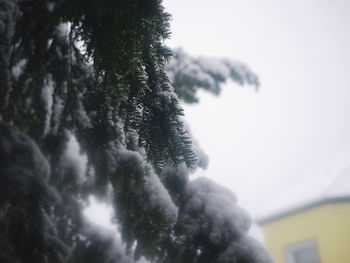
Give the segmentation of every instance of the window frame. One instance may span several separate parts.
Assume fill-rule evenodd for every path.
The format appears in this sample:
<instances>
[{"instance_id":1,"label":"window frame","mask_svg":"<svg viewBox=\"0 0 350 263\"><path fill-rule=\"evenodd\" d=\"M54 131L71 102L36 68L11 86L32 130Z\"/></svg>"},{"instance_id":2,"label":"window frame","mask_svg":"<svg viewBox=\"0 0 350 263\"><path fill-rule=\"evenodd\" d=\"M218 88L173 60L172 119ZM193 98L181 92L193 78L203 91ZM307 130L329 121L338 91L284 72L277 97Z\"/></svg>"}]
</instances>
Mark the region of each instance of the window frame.
<instances>
[{"instance_id":1,"label":"window frame","mask_svg":"<svg viewBox=\"0 0 350 263\"><path fill-rule=\"evenodd\" d=\"M316 253L318 260L318 262L316 263L321 263L319 250L318 248L318 244L316 239L309 239L285 246L284 249L284 259L285 263L299 263L301 262L297 262L294 256L294 253L299 250L304 249L314 249Z\"/></svg>"}]
</instances>

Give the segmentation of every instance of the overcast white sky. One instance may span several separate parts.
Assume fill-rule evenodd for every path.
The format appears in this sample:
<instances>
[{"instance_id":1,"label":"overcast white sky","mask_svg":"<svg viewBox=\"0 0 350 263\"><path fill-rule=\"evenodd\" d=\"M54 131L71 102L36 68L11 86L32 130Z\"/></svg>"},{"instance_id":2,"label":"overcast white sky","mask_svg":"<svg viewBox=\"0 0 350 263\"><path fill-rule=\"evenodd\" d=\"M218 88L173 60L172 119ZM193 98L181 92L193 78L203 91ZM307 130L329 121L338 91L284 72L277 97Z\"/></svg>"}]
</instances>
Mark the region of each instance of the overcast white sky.
<instances>
[{"instance_id":1,"label":"overcast white sky","mask_svg":"<svg viewBox=\"0 0 350 263\"><path fill-rule=\"evenodd\" d=\"M242 205L254 214L263 205L274 198L301 179L310 166L326 164L337 153L350 145L350 1L302 0L265 0L165 0L164 5L173 16L172 25L172 38L167 44L172 47L182 46L191 55L222 57L237 59L245 63L259 75L261 84L259 92L254 92L253 88L240 88L229 82L219 98L204 93L200 95L201 103L191 106L185 106L186 119L190 123L193 133L210 157L209 169L198 174L207 176L229 187L237 193Z\"/></svg>"}]
</instances>

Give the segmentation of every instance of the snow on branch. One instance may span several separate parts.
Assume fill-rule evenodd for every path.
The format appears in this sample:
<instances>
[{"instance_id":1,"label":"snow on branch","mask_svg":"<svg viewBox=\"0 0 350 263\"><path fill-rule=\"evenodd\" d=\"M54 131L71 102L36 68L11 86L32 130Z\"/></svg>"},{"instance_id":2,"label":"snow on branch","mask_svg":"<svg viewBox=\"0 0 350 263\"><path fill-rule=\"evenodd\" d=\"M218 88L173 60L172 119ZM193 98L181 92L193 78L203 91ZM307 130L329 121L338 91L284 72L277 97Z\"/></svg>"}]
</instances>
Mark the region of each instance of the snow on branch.
<instances>
[{"instance_id":1,"label":"snow on branch","mask_svg":"<svg viewBox=\"0 0 350 263\"><path fill-rule=\"evenodd\" d=\"M223 84L228 80L232 80L241 85L251 85L258 89L259 83L257 75L253 72L244 64L237 61L226 59L200 57L198 58L192 57L186 53L181 49L177 49L173 58L167 66L167 70L171 81L179 98L188 103L198 102L198 98L196 95L198 89L203 89L217 95L220 93L222 84Z\"/></svg>"},{"instance_id":2,"label":"snow on branch","mask_svg":"<svg viewBox=\"0 0 350 263\"><path fill-rule=\"evenodd\" d=\"M232 238L240 236L249 230L251 223L250 217L244 210L237 206L237 200L235 194L225 187L221 186L207 178L202 177L192 181L187 185L186 189L184 211L188 214L197 214L202 216L211 223L206 230L208 233L210 241L214 243L219 243L223 240L229 240ZM199 234L195 232L190 235L196 235Z\"/></svg>"},{"instance_id":3,"label":"snow on branch","mask_svg":"<svg viewBox=\"0 0 350 263\"><path fill-rule=\"evenodd\" d=\"M272 262L270 258L261 245L248 236L248 231L251 225L251 219L247 212L238 206L236 195L227 188L216 183L205 177L201 177L191 181L187 184L180 209L178 225L179 230L177 243L182 247L178 253L183 257L191 259L191 262L208 262L231 263L240 262L263 263L268 263Z\"/></svg>"}]
</instances>

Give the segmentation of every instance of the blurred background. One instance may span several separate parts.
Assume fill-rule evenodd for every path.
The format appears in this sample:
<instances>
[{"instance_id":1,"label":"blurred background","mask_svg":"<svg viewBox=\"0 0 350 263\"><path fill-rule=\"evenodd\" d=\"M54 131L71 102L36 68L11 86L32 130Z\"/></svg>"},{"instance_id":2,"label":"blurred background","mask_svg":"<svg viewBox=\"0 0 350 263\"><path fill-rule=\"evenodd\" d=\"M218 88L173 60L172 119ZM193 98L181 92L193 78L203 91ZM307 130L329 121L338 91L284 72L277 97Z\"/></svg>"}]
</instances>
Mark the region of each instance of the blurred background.
<instances>
[{"instance_id":1,"label":"blurred background","mask_svg":"<svg viewBox=\"0 0 350 263\"><path fill-rule=\"evenodd\" d=\"M350 109L350 1L333 0L284 1L234 0L165 0L164 4L168 12L172 14L172 37L167 44L173 48L180 47L193 56L217 57L234 59L244 62L260 77L260 89L256 92L252 87L240 87L228 81L218 98L200 90L199 96L200 102L193 105L184 105L186 117L193 135L210 158L208 170L198 170L194 176L204 175L228 187L237 194L240 205L250 212L263 230L264 235L254 232L265 243L276 262L297 263L350 263L350 133L349 113Z\"/></svg>"}]
</instances>

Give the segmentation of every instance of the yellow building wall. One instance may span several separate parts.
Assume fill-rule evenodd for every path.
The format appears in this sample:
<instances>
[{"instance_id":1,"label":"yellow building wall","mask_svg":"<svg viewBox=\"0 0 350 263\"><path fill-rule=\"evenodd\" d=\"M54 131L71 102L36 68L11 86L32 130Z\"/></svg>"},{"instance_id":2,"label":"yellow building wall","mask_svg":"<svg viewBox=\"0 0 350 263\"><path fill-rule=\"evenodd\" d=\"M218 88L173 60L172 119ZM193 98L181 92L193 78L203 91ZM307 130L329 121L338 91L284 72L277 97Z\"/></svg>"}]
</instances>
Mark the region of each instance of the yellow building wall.
<instances>
[{"instance_id":1,"label":"yellow building wall","mask_svg":"<svg viewBox=\"0 0 350 263\"><path fill-rule=\"evenodd\" d=\"M266 238L267 248L276 263L285 263L284 258L284 247L290 245L303 241L312 239L316 239L321 263L350 263L350 202L336 203L324 205L307 210L301 212L272 222L262 224Z\"/></svg>"}]
</instances>

